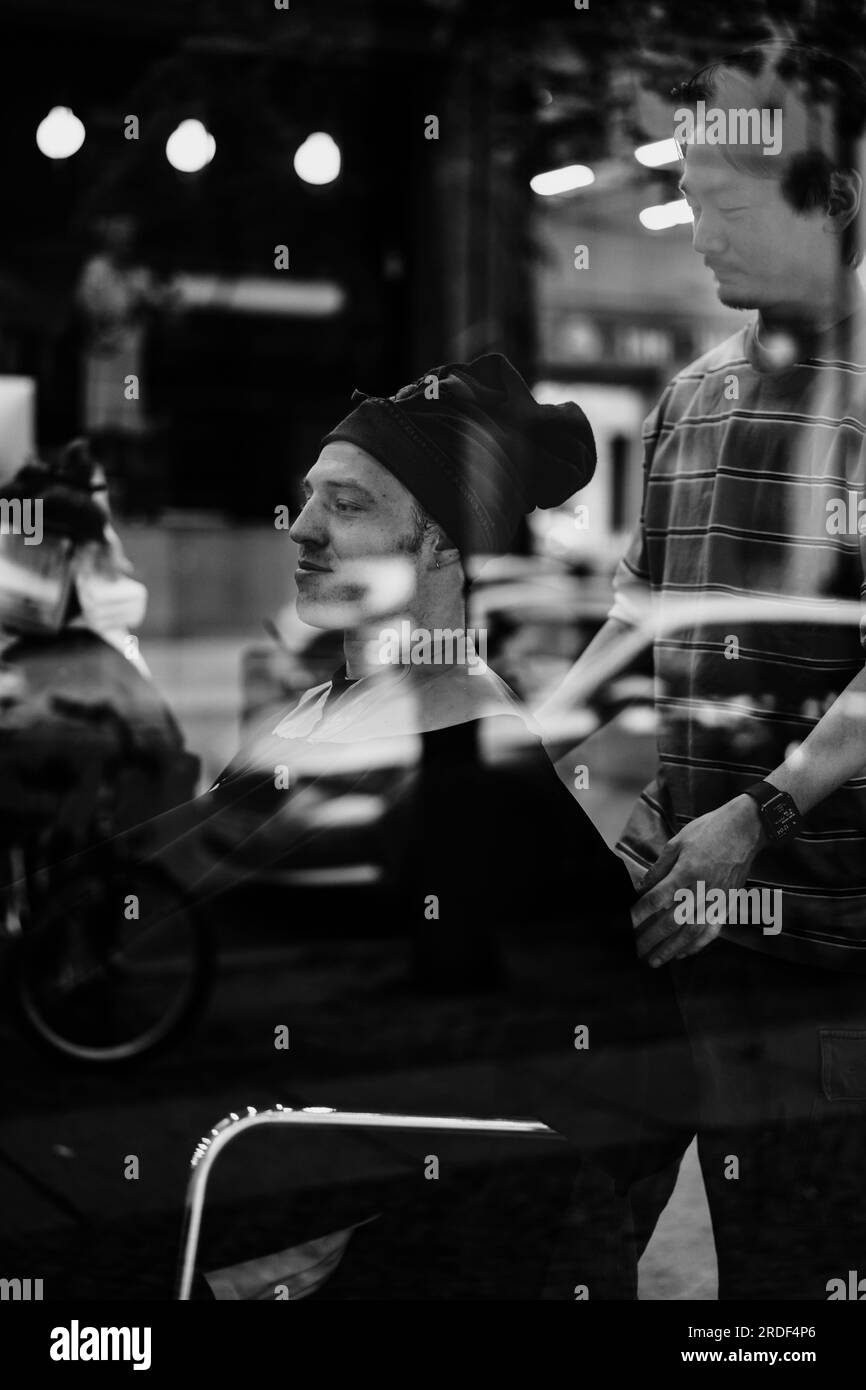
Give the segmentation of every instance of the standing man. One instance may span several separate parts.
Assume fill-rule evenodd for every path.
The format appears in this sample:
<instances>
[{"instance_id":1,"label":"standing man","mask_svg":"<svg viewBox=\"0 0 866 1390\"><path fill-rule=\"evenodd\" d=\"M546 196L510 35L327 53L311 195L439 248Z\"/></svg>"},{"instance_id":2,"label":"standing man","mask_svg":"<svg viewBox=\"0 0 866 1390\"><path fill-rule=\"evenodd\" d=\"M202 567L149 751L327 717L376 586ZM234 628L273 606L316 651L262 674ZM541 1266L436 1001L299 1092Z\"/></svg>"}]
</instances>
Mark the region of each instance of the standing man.
<instances>
[{"instance_id":1,"label":"standing man","mask_svg":"<svg viewBox=\"0 0 866 1390\"><path fill-rule=\"evenodd\" d=\"M850 1270L866 1270L866 677L866 625L826 623L840 601L864 596L864 435L866 431L866 332L857 267L862 257L860 139L866 123L866 86L848 65L798 45L771 43L720 61L674 92L684 161L681 187L694 216L694 241L726 306L759 311L748 326L677 374L646 423L644 495L640 521L615 578L615 603L590 651L596 655L636 624L649 605L658 618L672 602L694 602L694 619L655 641L660 771L635 805L619 846L642 890L633 914L639 953L653 968L671 968L695 1055L701 1092L700 1159L713 1221L721 1298L844 1298ZM793 623L711 622L700 605L718 596L776 600L797 615ZM749 912L733 923L731 892L753 886ZM722 891L727 912L691 911L713 889ZM567 708L574 672L541 717Z\"/></svg>"}]
</instances>

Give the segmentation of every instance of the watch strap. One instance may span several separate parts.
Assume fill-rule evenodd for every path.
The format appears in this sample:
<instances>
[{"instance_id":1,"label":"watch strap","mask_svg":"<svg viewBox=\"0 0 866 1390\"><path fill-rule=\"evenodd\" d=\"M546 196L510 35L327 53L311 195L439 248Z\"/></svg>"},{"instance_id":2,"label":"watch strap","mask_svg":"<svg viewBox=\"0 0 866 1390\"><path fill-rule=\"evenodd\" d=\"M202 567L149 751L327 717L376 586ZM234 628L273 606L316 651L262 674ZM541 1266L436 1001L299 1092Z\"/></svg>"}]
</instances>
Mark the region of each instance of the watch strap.
<instances>
[{"instance_id":1,"label":"watch strap","mask_svg":"<svg viewBox=\"0 0 866 1390\"><path fill-rule=\"evenodd\" d=\"M782 844L796 834L800 827L801 817L796 804L790 794L776 787L767 780L762 780L745 789L745 794L755 800L758 805L762 822L771 843Z\"/></svg>"},{"instance_id":2,"label":"watch strap","mask_svg":"<svg viewBox=\"0 0 866 1390\"><path fill-rule=\"evenodd\" d=\"M764 780L754 783L745 789L745 794L753 798L761 808L775 798L784 794L769 781Z\"/></svg>"}]
</instances>

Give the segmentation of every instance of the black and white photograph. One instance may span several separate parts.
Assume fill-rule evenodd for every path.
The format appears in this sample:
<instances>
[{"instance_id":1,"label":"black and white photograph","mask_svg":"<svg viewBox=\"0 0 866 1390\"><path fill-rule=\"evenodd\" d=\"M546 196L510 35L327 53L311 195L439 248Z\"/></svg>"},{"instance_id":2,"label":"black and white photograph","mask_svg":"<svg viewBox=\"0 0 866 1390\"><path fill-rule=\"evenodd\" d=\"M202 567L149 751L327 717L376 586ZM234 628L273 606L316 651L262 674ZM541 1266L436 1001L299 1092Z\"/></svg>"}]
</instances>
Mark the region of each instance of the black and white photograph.
<instances>
[{"instance_id":1,"label":"black and white photograph","mask_svg":"<svg viewBox=\"0 0 866 1390\"><path fill-rule=\"evenodd\" d=\"M571 1302L579 1372L723 1362L806 1363L832 1374L853 1316L822 1305L866 1298L866 6L853 0L252 0L0 0L0 177L0 1324L24 1372L89 1375L89 1361L156 1378L249 1365L274 1373L314 1302ZM411 1373L413 1337L385 1325L381 1346ZM249 1314L214 1304L303 1302L305 1309Z\"/></svg>"}]
</instances>

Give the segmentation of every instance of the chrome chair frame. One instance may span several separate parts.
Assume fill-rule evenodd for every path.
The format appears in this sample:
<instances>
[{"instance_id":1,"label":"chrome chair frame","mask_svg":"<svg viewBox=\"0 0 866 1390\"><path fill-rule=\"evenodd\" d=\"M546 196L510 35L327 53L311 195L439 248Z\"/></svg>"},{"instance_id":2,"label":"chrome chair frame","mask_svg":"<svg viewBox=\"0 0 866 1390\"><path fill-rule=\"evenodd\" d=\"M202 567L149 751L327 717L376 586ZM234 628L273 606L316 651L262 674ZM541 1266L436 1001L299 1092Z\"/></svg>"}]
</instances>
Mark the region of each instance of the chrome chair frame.
<instances>
[{"instance_id":1,"label":"chrome chair frame","mask_svg":"<svg viewBox=\"0 0 866 1390\"><path fill-rule=\"evenodd\" d=\"M454 1134L492 1134L513 1137L539 1138L565 1142L561 1136L539 1121L526 1120L488 1119L340 1111L326 1107L308 1107L297 1110L277 1104L273 1109L259 1111L249 1106L244 1116L234 1113L218 1122L196 1147L190 1163L191 1171L186 1190L183 1229L181 1238L176 1297L177 1301L189 1301L198 1251L207 1185L215 1161L230 1142L252 1128L274 1124L328 1129L445 1131Z\"/></svg>"}]
</instances>

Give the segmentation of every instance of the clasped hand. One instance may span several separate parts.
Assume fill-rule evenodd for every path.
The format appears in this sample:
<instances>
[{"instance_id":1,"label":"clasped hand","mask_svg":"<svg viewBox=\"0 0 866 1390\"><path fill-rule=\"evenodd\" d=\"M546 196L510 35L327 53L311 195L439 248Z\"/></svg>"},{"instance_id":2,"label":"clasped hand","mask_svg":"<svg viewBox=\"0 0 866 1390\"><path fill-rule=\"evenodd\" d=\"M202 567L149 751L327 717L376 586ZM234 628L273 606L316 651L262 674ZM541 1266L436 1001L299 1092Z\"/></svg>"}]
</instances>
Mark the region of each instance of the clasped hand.
<instances>
[{"instance_id":1,"label":"clasped hand","mask_svg":"<svg viewBox=\"0 0 866 1390\"><path fill-rule=\"evenodd\" d=\"M672 838L640 884L640 896L632 911L632 921L636 932L638 956L654 967L695 954L717 937L724 923L678 922L674 916L678 890L689 890L695 897L698 882L702 880L707 889L721 889L724 893L744 887L753 859L765 840L756 803L749 797L742 795L691 822Z\"/></svg>"}]
</instances>

